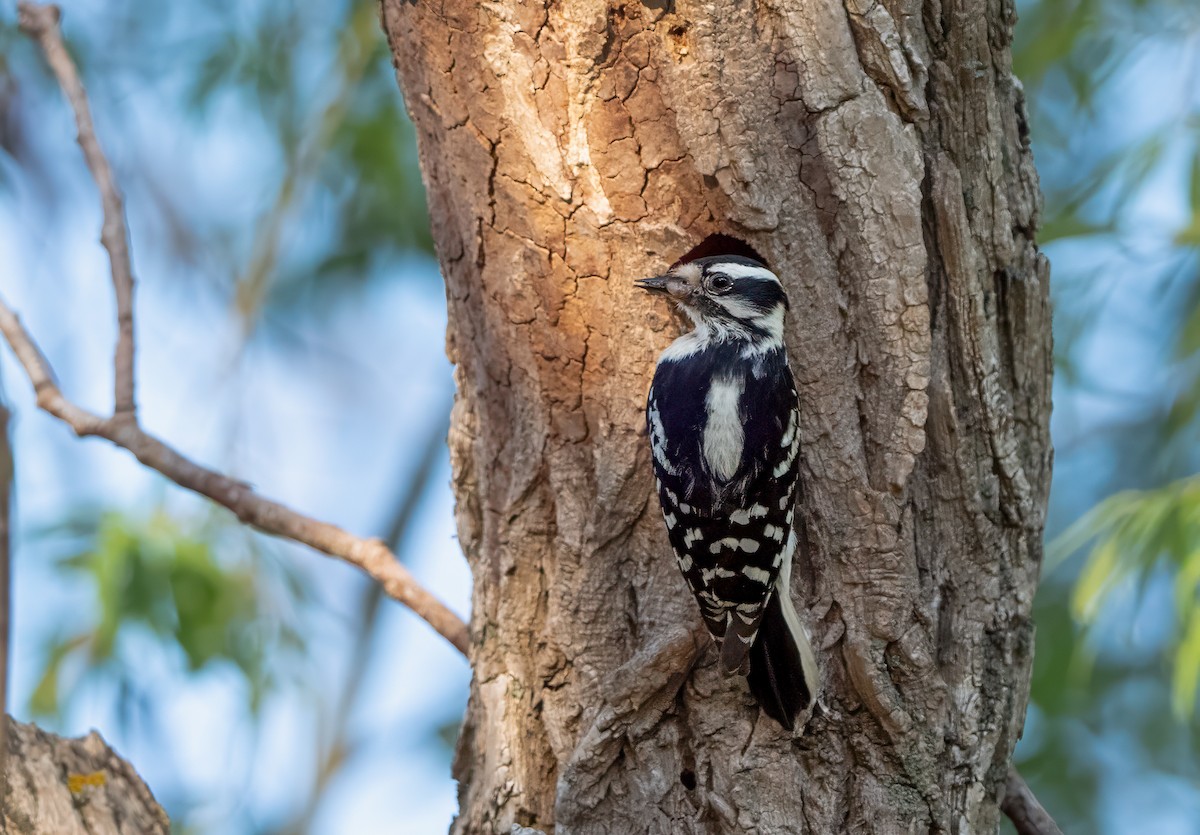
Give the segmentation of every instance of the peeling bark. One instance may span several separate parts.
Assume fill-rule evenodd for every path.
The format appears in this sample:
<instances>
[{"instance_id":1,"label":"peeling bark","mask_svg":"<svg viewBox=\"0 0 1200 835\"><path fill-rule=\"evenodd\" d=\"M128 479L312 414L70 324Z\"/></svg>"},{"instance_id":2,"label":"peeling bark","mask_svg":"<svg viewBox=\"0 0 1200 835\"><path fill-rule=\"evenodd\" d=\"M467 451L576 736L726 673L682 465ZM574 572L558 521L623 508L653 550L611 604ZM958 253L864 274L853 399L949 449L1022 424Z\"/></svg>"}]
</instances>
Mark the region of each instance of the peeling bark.
<instances>
[{"instance_id":1,"label":"peeling bark","mask_svg":"<svg viewBox=\"0 0 1200 835\"><path fill-rule=\"evenodd\" d=\"M509 832L514 824L548 832L995 832L1009 761L1024 720L1033 638L1030 611L1039 568L1051 458L1048 429L1051 363L1047 265L1033 243L1039 205L1020 88L1011 71L1012 0L819 0L477 2L383 0L383 20L417 132L450 312L448 347L459 385L450 438L459 534L474 573L471 700L456 760L461 804L456 833ZM796 743L758 714L742 680L721 678L712 652L693 647L699 616L674 565L654 502L642 410L655 356L678 332L678 322L632 288L715 231L741 236L769 259L792 296L788 341L802 409L803 549L792 590L820 649L827 713Z\"/></svg>"},{"instance_id":2,"label":"peeling bark","mask_svg":"<svg viewBox=\"0 0 1200 835\"><path fill-rule=\"evenodd\" d=\"M137 773L109 747L96 732L77 739L66 739L44 732L33 726L8 719L8 772L0 809L0 835L169 835L169 820Z\"/></svg>"}]
</instances>

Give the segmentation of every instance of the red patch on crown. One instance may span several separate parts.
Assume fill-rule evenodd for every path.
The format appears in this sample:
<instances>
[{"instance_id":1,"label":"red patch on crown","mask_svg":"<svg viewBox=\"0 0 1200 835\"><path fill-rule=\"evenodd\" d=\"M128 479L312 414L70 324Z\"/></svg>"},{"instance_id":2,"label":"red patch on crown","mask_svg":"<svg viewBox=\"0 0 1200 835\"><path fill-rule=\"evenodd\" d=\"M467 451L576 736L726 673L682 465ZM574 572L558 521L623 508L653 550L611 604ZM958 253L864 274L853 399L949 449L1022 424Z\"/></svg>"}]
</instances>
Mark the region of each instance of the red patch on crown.
<instances>
[{"instance_id":1,"label":"red patch on crown","mask_svg":"<svg viewBox=\"0 0 1200 835\"><path fill-rule=\"evenodd\" d=\"M701 258L716 256L737 256L751 258L761 263L769 268L766 259L761 255L748 243L732 236L720 233L716 233L708 236L671 265L672 269Z\"/></svg>"}]
</instances>

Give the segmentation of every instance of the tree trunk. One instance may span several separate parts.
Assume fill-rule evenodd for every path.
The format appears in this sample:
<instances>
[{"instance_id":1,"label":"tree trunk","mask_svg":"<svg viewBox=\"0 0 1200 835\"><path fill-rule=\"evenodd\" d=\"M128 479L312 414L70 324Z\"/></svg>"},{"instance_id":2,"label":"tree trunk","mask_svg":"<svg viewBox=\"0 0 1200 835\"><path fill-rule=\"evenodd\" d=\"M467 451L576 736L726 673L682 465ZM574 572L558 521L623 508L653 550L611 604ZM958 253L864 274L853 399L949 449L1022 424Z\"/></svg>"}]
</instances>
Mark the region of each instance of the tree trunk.
<instances>
[{"instance_id":1,"label":"tree trunk","mask_svg":"<svg viewBox=\"0 0 1200 835\"><path fill-rule=\"evenodd\" d=\"M1039 201L1019 86L1010 69L1013 0L642 0L567 0L546 4L513 0L383 0L384 21L419 141L450 313L448 347L459 385L450 438L459 534L474 573L472 694L456 760L461 806L456 833L509 832L513 824L562 833L988 832L997 828L1008 763L1025 715L1033 633L1029 615L1038 574L1051 456L1048 432L1051 368L1047 265L1033 243ZM653 492L642 408L655 357L679 332L679 322L630 282L658 272L714 231L743 237L777 269L792 299L788 343L802 405L802 553L796 560L794 595L819 647L826 711L796 743L756 710L742 678L722 679L706 646L691 667L700 617L671 556Z\"/></svg>"},{"instance_id":2,"label":"tree trunk","mask_svg":"<svg viewBox=\"0 0 1200 835\"><path fill-rule=\"evenodd\" d=\"M169 820L144 783L131 766L114 752L96 732L77 739L65 739L42 731L34 726L8 719L8 753L6 778L0 796L0 835L169 835Z\"/></svg>"}]
</instances>

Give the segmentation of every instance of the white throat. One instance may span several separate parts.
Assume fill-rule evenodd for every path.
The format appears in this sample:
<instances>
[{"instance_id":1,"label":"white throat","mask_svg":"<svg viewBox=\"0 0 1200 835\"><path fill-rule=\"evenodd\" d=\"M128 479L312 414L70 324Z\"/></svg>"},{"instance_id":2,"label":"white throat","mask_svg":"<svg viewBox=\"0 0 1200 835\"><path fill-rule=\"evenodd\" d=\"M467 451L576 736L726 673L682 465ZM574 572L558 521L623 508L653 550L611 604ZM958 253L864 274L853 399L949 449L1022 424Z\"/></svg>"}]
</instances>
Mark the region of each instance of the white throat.
<instances>
[{"instance_id":1,"label":"white throat","mask_svg":"<svg viewBox=\"0 0 1200 835\"><path fill-rule=\"evenodd\" d=\"M778 304L770 312L747 319L766 334L756 333L734 321L718 319L706 319L690 308L680 305L695 325L694 330L678 337L659 357L659 362L677 362L701 352L714 343L729 341L740 343L741 355L746 358L760 356L783 346L784 321L785 311L782 304Z\"/></svg>"}]
</instances>

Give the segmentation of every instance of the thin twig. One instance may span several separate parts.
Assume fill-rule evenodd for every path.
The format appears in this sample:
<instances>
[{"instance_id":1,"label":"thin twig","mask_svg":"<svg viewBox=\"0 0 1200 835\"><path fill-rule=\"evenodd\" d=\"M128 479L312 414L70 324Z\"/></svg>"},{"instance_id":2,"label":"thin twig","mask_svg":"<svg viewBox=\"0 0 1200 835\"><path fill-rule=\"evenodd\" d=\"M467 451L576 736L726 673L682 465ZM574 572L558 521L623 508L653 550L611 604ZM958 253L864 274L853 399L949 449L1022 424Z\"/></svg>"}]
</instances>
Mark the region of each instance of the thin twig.
<instances>
[{"instance_id":1,"label":"thin twig","mask_svg":"<svg viewBox=\"0 0 1200 835\"><path fill-rule=\"evenodd\" d=\"M468 629L463 621L416 581L381 540L359 538L336 526L303 515L257 494L250 486L193 462L139 427L134 408L133 388L132 277L121 199L111 171L96 141L86 96L60 35L58 8L20 2L20 27L41 45L76 114L80 143L104 202L104 245L108 248L118 309L119 335L116 365L116 399L113 417L106 418L77 406L62 393L47 360L11 309L0 299L0 329L33 385L39 407L69 425L78 436L99 436L132 453L139 461L183 487L204 496L232 511L242 522L261 531L305 544L320 552L354 564L378 582L389 596L409 607L465 655L469 645Z\"/></svg>"},{"instance_id":2,"label":"thin twig","mask_svg":"<svg viewBox=\"0 0 1200 835\"><path fill-rule=\"evenodd\" d=\"M1010 767L1007 778L1005 797L1001 805L1002 810L1010 819L1019 835L1062 835L1061 830L1037 799L1015 768Z\"/></svg>"},{"instance_id":3,"label":"thin twig","mask_svg":"<svg viewBox=\"0 0 1200 835\"><path fill-rule=\"evenodd\" d=\"M59 25L61 13L57 6L19 2L19 28L39 44L74 113L78 131L77 140L101 196L103 215L101 241L108 253L117 307L118 338L114 361L114 415L120 419L136 421L134 366L135 349L133 307L134 282L123 199L110 165L101 148L96 135L87 96L75 66L63 42Z\"/></svg>"}]
</instances>

